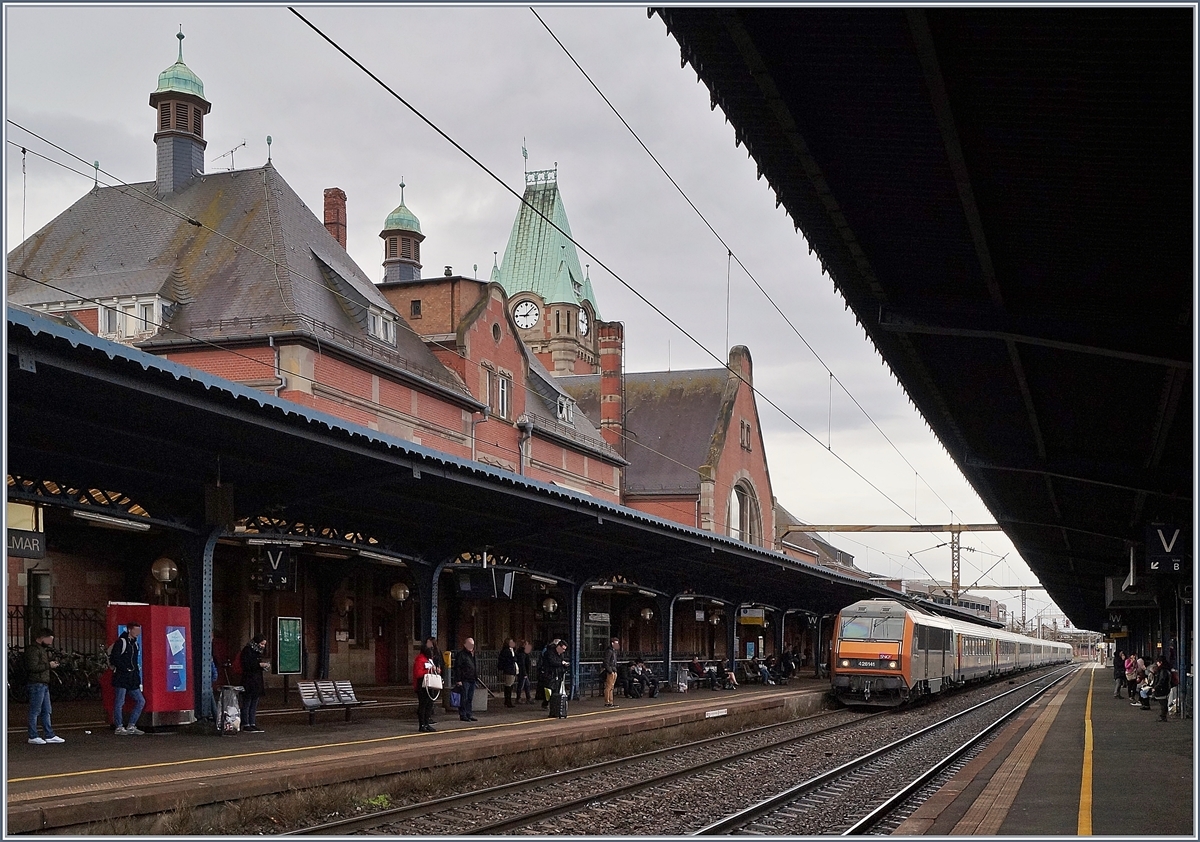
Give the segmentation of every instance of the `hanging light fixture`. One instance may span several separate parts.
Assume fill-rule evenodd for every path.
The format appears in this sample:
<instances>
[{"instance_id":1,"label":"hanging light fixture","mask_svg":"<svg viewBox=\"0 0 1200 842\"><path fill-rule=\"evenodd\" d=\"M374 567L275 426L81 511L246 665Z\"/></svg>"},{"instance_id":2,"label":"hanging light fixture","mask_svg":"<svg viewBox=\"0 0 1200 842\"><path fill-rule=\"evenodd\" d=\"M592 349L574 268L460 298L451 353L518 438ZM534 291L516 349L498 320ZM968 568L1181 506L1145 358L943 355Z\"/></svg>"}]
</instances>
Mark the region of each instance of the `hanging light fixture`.
<instances>
[{"instance_id":1,"label":"hanging light fixture","mask_svg":"<svg viewBox=\"0 0 1200 842\"><path fill-rule=\"evenodd\" d=\"M161 557L152 563L151 570L152 575L156 581L165 584L172 582L178 577L178 567L174 561L166 557Z\"/></svg>"},{"instance_id":2,"label":"hanging light fixture","mask_svg":"<svg viewBox=\"0 0 1200 842\"><path fill-rule=\"evenodd\" d=\"M396 601L402 603L407 600L410 594L410 590L406 584L402 582L397 582L391 586L389 593L391 597Z\"/></svg>"},{"instance_id":3,"label":"hanging light fixture","mask_svg":"<svg viewBox=\"0 0 1200 842\"><path fill-rule=\"evenodd\" d=\"M555 613L558 608L558 602L552 597L546 597L542 603L542 607L545 612L551 614Z\"/></svg>"},{"instance_id":4,"label":"hanging light fixture","mask_svg":"<svg viewBox=\"0 0 1200 842\"><path fill-rule=\"evenodd\" d=\"M654 611L650 607L646 607L640 610L640 615L644 621L648 621L652 620L654 616Z\"/></svg>"}]
</instances>

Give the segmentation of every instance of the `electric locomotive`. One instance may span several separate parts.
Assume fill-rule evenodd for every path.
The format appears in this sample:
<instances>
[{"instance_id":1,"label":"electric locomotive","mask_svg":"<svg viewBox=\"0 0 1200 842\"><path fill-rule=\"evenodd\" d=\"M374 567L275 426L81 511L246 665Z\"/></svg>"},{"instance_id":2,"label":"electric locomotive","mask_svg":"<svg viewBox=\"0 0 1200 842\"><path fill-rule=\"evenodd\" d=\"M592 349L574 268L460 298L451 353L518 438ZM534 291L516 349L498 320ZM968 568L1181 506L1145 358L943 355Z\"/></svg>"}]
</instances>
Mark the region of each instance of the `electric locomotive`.
<instances>
[{"instance_id":1,"label":"electric locomotive","mask_svg":"<svg viewBox=\"0 0 1200 842\"><path fill-rule=\"evenodd\" d=\"M974 681L979 681L1024 669L1071 661L1071 645L1031 638L933 614L921 608L907 606L893 599L862 600L843 609L837 617L831 648L830 671L833 693L847 704L892 707Z\"/></svg>"}]
</instances>

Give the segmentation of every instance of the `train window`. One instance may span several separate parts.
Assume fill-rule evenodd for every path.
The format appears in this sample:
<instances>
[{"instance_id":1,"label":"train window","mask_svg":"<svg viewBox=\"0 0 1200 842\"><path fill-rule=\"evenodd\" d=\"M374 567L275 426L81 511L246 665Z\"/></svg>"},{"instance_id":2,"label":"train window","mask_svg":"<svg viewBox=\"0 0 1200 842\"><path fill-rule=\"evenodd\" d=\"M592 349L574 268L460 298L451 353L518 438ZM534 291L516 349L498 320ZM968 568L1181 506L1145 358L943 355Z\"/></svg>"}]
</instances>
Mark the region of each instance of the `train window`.
<instances>
[{"instance_id":1,"label":"train window","mask_svg":"<svg viewBox=\"0 0 1200 842\"><path fill-rule=\"evenodd\" d=\"M951 650L953 645L952 632L948 629L944 629L925 626L918 626L917 633L918 640L917 648L923 650Z\"/></svg>"},{"instance_id":2,"label":"train window","mask_svg":"<svg viewBox=\"0 0 1200 842\"><path fill-rule=\"evenodd\" d=\"M857 617L844 619L840 632L841 639L856 640L897 641L902 640L904 621L903 617Z\"/></svg>"}]
</instances>

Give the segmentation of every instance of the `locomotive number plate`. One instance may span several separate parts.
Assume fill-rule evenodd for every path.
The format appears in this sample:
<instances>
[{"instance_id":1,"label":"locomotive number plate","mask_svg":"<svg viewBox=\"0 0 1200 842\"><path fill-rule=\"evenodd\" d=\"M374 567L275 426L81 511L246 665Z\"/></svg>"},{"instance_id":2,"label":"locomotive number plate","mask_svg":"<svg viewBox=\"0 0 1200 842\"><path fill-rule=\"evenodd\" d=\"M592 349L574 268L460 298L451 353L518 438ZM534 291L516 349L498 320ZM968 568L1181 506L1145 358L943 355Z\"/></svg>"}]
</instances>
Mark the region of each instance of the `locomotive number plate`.
<instances>
[{"instance_id":1,"label":"locomotive number plate","mask_svg":"<svg viewBox=\"0 0 1200 842\"><path fill-rule=\"evenodd\" d=\"M877 661L871 660L859 660L855 662L857 667L864 668L878 668L879 665Z\"/></svg>"}]
</instances>

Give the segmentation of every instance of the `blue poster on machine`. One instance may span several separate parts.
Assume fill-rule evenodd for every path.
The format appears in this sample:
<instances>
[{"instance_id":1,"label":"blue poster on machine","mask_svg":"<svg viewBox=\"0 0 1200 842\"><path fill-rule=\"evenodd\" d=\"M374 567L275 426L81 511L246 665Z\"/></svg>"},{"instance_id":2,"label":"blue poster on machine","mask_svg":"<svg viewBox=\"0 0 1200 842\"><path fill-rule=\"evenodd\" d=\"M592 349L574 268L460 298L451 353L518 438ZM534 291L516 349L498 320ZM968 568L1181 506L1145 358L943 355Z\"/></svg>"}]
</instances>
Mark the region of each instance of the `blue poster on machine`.
<instances>
[{"instance_id":1,"label":"blue poster on machine","mask_svg":"<svg viewBox=\"0 0 1200 842\"><path fill-rule=\"evenodd\" d=\"M180 626L166 626L166 633L166 689L170 692L187 691L187 675L186 666L187 652L186 627Z\"/></svg>"}]
</instances>

